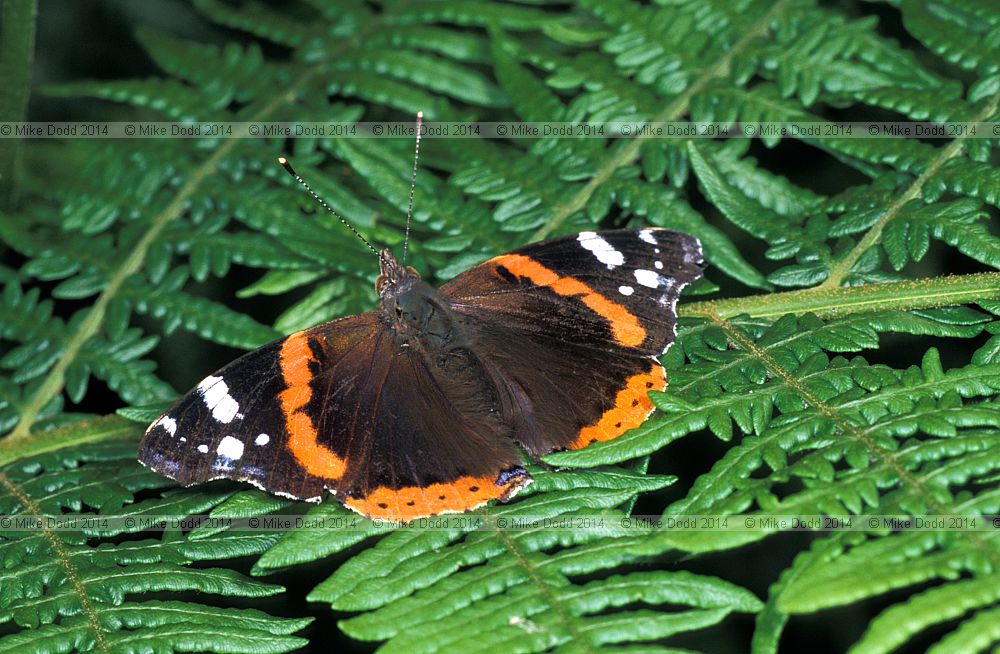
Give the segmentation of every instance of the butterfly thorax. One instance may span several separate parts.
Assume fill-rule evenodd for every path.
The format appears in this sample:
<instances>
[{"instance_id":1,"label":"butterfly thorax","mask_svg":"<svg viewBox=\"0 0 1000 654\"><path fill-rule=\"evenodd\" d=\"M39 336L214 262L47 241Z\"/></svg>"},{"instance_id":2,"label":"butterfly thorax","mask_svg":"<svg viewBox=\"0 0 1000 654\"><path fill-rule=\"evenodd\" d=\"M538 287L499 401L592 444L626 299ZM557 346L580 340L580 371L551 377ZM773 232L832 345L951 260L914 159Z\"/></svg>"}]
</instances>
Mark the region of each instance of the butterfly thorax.
<instances>
[{"instance_id":1,"label":"butterfly thorax","mask_svg":"<svg viewBox=\"0 0 1000 654\"><path fill-rule=\"evenodd\" d=\"M458 318L452 311L447 300L435 289L423 282L416 270L397 261L389 250L385 249L381 254L381 273L376 283L376 288L380 296L383 321L402 345L435 353L463 346L458 327Z\"/></svg>"}]
</instances>

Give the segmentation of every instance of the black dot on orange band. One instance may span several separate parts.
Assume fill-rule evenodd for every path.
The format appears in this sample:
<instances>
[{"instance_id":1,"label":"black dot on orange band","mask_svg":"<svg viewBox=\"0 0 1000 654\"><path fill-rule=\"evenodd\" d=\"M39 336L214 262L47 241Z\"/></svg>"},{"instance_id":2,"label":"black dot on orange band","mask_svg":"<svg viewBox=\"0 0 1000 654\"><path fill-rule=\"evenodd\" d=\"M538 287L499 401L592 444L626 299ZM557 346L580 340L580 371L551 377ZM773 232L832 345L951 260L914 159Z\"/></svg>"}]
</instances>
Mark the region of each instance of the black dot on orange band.
<instances>
[{"instance_id":1,"label":"black dot on orange band","mask_svg":"<svg viewBox=\"0 0 1000 654\"><path fill-rule=\"evenodd\" d=\"M413 506L415 505L415 501L411 500L406 503L407 506Z\"/></svg>"},{"instance_id":2,"label":"black dot on orange band","mask_svg":"<svg viewBox=\"0 0 1000 654\"><path fill-rule=\"evenodd\" d=\"M378 503L378 507L384 509L385 509L389 506L385 503Z\"/></svg>"},{"instance_id":3,"label":"black dot on orange band","mask_svg":"<svg viewBox=\"0 0 1000 654\"><path fill-rule=\"evenodd\" d=\"M649 371L635 374L626 379L623 387L616 395L613 406L607 408L595 422L585 426L578 432L576 440L570 445L570 449L580 449L595 441L609 441L642 424L654 409L654 405L646 396L644 387L660 390L666 387L663 367L654 363Z\"/></svg>"},{"instance_id":4,"label":"black dot on orange band","mask_svg":"<svg viewBox=\"0 0 1000 654\"><path fill-rule=\"evenodd\" d=\"M496 270L499 276L503 278L507 282L516 284L519 281L517 277L511 273L508 269L502 266L498 266Z\"/></svg>"},{"instance_id":5,"label":"black dot on orange band","mask_svg":"<svg viewBox=\"0 0 1000 654\"><path fill-rule=\"evenodd\" d=\"M470 492L477 492L479 489L479 487L477 486L470 486L469 489Z\"/></svg>"}]
</instances>

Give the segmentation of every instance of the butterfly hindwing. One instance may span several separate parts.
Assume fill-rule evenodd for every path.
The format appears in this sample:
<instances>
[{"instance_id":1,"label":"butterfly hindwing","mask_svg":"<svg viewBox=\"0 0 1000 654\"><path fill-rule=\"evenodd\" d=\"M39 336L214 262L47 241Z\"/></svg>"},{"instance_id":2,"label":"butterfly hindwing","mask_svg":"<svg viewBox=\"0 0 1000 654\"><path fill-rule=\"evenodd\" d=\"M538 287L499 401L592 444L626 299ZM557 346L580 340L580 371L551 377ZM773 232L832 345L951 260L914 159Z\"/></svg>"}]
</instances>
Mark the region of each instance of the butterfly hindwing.
<instances>
[{"instance_id":1,"label":"butterfly hindwing","mask_svg":"<svg viewBox=\"0 0 1000 654\"><path fill-rule=\"evenodd\" d=\"M303 451L302 466L331 452L338 468L326 485L350 508L370 517L406 520L424 516L471 509L493 499L508 497L530 481L519 465L519 456L491 411L490 385L477 368L475 358L436 360L431 360L416 349L399 347L387 328L371 328L355 343L347 344L333 322L289 337L285 350L308 349L312 360L308 391L302 391L294 403L298 408L297 423L305 424L309 439L295 437L295 429L290 430L290 442ZM462 375L467 383L447 383ZM307 440L312 451L304 455Z\"/></svg>"}]
</instances>

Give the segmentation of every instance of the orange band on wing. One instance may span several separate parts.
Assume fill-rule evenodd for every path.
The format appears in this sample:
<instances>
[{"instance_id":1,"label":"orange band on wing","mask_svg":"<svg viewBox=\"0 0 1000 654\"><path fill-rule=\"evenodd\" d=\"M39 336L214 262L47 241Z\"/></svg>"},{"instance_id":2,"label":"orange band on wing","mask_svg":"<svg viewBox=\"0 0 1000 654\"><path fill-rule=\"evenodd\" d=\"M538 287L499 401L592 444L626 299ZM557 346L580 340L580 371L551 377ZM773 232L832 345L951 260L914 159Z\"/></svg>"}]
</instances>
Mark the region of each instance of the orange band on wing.
<instances>
[{"instance_id":1,"label":"orange band on wing","mask_svg":"<svg viewBox=\"0 0 1000 654\"><path fill-rule=\"evenodd\" d=\"M570 277L561 277L555 272L527 256L515 254L509 254L494 258L492 262L505 268L516 276L527 278L536 284L549 287L559 295L568 296L579 296L585 305L608 321L614 338L619 344L636 347L642 344L646 336L646 332L635 315L629 312L626 308L596 292L584 283Z\"/></svg>"},{"instance_id":2,"label":"orange band on wing","mask_svg":"<svg viewBox=\"0 0 1000 654\"><path fill-rule=\"evenodd\" d=\"M574 442L569 445L569 449L581 449L596 441L606 441L614 439L631 429L640 426L655 408L647 395L650 390L661 391L667 387L664 368L655 362L650 372L636 374L627 379L625 388L617 393L614 406L606 411L595 423L582 429Z\"/></svg>"},{"instance_id":3,"label":"orange band on wing","mask_svg":"<svg viewBox=\"0 0 1000 654\"><path fill-rule=\"evenodd\" d=\"M302 411L312 398L311 383L313 376L308 365L314 360L307 336L302 331L288 336L282 344L280 355L280 364L286 387L279 395L279 399L289 437L287 445L297 462L310 474L330 479L337 479L343 476L347 462L317 442L318 433L309 415Z\"/></svg>"},{"instance_id":4,"label":"orange band on wing","mask_svg":"<svg viewBox=\"0 0 1000 654\"><path fill-rule=\"evenodd\" d=\"M344 499L345 506L367 517L387 520L408 522L419 518L433 516L448 512L462 512L476 508L493 499L507 500L532 480L525 473L513 477L498 485L496 476L471 477L466 476L449 483L434 483L424 487L414 486L395 489L379 487L365 497Z\"/></svg>"}]
</instances>

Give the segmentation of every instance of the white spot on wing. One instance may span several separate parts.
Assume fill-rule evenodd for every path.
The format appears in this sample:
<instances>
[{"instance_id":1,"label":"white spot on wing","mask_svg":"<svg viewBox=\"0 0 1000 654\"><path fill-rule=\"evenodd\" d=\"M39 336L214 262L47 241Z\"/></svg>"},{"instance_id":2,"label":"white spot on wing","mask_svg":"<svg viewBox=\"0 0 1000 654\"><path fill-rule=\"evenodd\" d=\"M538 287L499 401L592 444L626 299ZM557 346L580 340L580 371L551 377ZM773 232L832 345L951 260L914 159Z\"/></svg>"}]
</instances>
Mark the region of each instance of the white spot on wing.
<instances>
[{"instance_id":1,"label":"white spot on wing","mask_svg":"<svg viewBox=\"0 0 1000 654\"><path fill-rule=\"evenodd\" d=\"M204 454L208 452L208 445L204 444L202 444L197 447L198 451Z\"/></svg>"},{"instance_id":2,"label":"white spot on wing","mask_svg":"<svg viewBox=\"0 0 1000 654\"><path fill-rule=\"evenodd\" d=\"M634 275L638 283L649 288L656 288L659 284L660 276L653 271L642 269L638 269L634 271Z\"/></svg>"},{"instance_id":3,"label":"white spot on wing","mask_svg":"<svg viewBox=\"0 0 1000 654\"><path fill-rule=\"evenodd\" d=\"M634 292L634 287L623 285L618 288L619 293L625 296L631 296Z\"/></svg>"},{"instance_id":4,"label":"white spot on wing","mask_svg":"<svg viewBox=\"0 0 1000 654\"><path fill-rule=\"evenodd\" d=\"M651 230L647 229L643 229L645 230L640 230L639 235L640 240L653 245L658 244Z\"/></svg>"},{"instance_id":5,"label":"white spot on wing","mask_svg":"<svg viewBox=\"0 0 1000 654\"><path fill-rule=\"evenodd\" d=\"M158 420L155 424L161 426L170 436L174 436L176 432L177 425L176 420L170 417L165 415Z\"/></svg>"},{"instance_id":6,"label":"white spot on wing","mask_svg":"<svg viewBox=\"0 0 1000 654\"><path fill-rule=\"evenodd\" d=\"M689 264L693 263L695 264L703 262L703 257L700 242L696 242L696 246L694 250L686 250L684 254L684 261Z\"/></svg>"},{"instance_id":7,"label":"white spot on wing","mask_svg":"<svg viewBox=\"0 0 1000 654\"><path fill-rule=\"evenodd\" d=\"M230 435L226 435L218 445L217 452L221 457L231 460L237 460L241 458L243 454L244 448L242 441Z\"/></svg>"},{"instance_id":8,"label":"white spot on wing","mask_svg":"<svg viewBox=\"0 0 1000 654\"><path fill-rule=\"evenodd\" d=\"M581 232L578 236L578 240L582 247L592 252L597 259L611 269L624 264L624 255L613 247L610 243L603 238L599 236L594 232Z\"/></svg>"},{"instance_id":9,"label":"white spot on wing","mask_svg":"<svg viewBox=\"0 0 1000 654\"><path fill-rule=\"evenodd\" d=\"M198 386L198 390L202 395L206 406L212 413L214 419L221 423L228 423L238 416L239 406L235 399L230 395L228 386L221 377L208 376Z\"/></svg>"},{"instance_id":10,"label":"white spot on wing","mask_svg":"<svg viewBox=\"0 0 1000 654\"><path fill-rule=\"evenodd\" d=\"M260 433L255 439L254 443L259 446L265 445L269 442L270 438L268 434L264 433Z\"/></svg>"},{"instance_id":11,"label":"white spot on wing","mask_svg":"<svg viewBox=\"0 0 1000 654\"><path fill-rule=\"evenodd\" d=\"M222 377L217 377L210 375L202 380L198 385L197 388L200 391L205 392L207 389L216 384L216 382L222 381Z\"/></svg>"},{"instance_id":12,"label":"white spot on wing","mask_svg":"<svg viewBox=\"0 0 1000 654\"><path fill-rule=\"evenodd\" d=\"M663 263L660 261L656 261L654 264L655 267L659 270L659 269L663 269Z\"/></svg>"}]
</instances>

